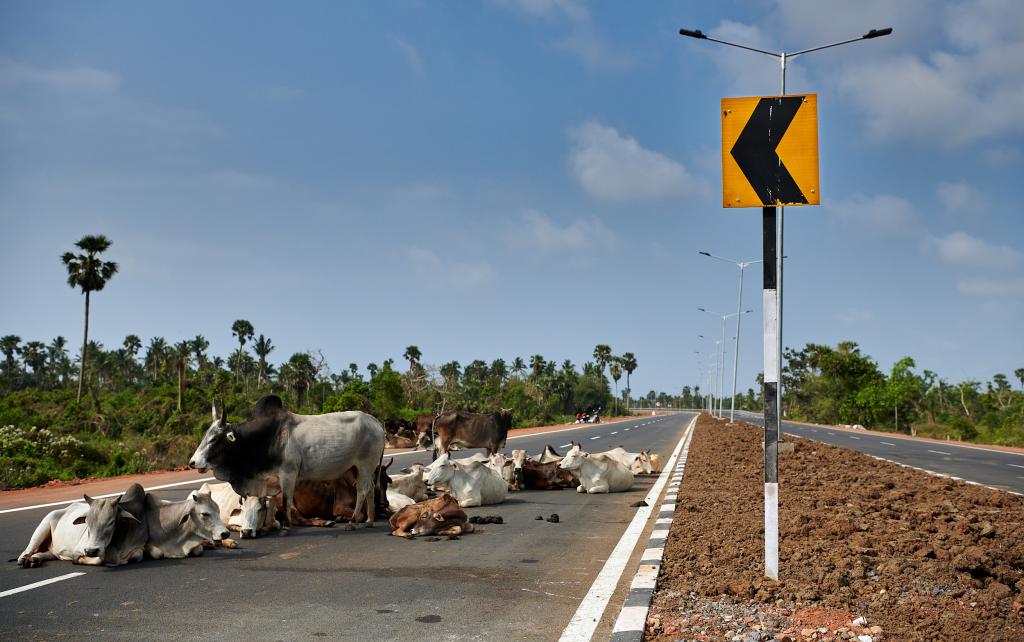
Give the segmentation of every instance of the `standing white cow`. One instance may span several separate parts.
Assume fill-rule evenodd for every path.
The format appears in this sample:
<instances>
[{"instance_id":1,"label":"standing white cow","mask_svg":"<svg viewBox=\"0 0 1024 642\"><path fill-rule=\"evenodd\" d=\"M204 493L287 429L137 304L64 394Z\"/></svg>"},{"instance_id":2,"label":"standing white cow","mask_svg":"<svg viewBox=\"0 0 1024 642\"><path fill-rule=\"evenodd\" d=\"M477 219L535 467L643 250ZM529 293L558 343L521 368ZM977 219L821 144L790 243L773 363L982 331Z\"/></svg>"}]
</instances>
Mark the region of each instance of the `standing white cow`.
<instances>
[{"instance_id":1,"label":"standing white cow","mask_svg":"<svg viewBox=\"0 0 1024 642\"><path fill-rule=\"evenodd\" d=\"M236 493L227 482L213 484L205 482L198 492L209 494L218 506L221 519L230 530L238 532L242 539L253 538L279 528L280 524L275 517L276 508L272 498L250 496L244 498Z\"/></svg>"},{"instance_id":2,"label":"standing white cow","mask_svg":"<svg viewBox=\"0 0 1024 642\"><path fill-rule=\"evenodd\" d=\"M559 467L573 472L580 481L577 492L586 492L591 494L627 491L632 487L634 480L633 473L624 465L604 453L592 454L584 452L579 445L575 444L564 457Z\"/></svg>"},{"instance_id":3,"label":"standing white cow","mask_svg":"<svg viewBox=\"0 0 1024 642\"><path fill-rule=\"evenodd\" d=\"M267 395L255 403L250 421L235 425L228 425L225 412L214 407L213 421L188 464L202 472L210 468L217 479L228 481L239 495L260 497L282 493L283 517L280 534L285 535L289 533L295 485L299 480L334 481L355 467L356 500L352 519L347 526L350 530L355 528L355 517L364 505L367 525L372 528L374 517L375 470L381 464L385 445L385 433L381 422L366 413L355 411L310 415L295 414L285 409L279 396Z\"/></svg>"},{"instance_id":4,"label":"standing white cow","mask_svg":"<svg viewBox=\"0 0 1024 642\"><path fill-rule=\"evenodd\" d=\"M470 462L456 466L450 461L448 453L444 453L433 464L433 468L427 480L428 484L444 484L462 507L468 507L502 503L507 497L508 485L499 472L490 465L479 462Z\"/></svg>"},{"instance_id":5,"label":"standing white cow","mask_svg":"<svg viewBox=\"0 0 1024 642\"><path fill-rule=\"evenodd\" d=\"M205 542L220 542L230 535L220 516L218 507L209 494L193 492L187 499L175 502L163 501L148 493L146 514L149 537L145 547L146 552L152 559L171 558L179 558L202 555Z\"/></svg>"}]
</instances>

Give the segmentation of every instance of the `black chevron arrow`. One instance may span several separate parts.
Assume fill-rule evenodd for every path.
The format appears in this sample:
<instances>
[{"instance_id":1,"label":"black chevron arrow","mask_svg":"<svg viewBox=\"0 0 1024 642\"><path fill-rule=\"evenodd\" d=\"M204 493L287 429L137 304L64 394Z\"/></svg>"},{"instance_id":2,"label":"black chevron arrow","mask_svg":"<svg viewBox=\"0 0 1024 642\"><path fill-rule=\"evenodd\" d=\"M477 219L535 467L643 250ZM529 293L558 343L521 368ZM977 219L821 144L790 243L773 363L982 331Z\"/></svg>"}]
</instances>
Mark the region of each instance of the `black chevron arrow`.
<instances>
[{"instance_id":1,"label":"black chevron arrow","mask_svg":"<svg viewBox=\"0 0 1024 642\"><path fill-rule=\"evenodd\" d=\"M775 151L803 102L803 97L784 97L761 98L736 141L730 153L764 205L769 206L778 203L808 203L807 199Z\"/></svg>"}]
</instances>

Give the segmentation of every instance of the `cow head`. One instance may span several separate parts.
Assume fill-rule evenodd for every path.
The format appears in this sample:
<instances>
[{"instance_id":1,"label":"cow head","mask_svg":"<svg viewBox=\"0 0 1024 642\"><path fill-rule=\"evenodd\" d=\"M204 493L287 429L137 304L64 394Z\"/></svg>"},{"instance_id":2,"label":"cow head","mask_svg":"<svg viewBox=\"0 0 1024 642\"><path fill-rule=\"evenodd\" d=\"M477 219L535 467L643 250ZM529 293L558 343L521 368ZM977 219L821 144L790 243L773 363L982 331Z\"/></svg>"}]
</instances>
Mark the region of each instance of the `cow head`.
<instances>
[{"instance_id":1,"label":"cow head","mask_svg":"<svg viewBox=\"0 0 1024 642\"><path fill-rule=\"evenodd\" d=\"M639 461L641 468L644 473L649 474L653 472L652 463L649 450L645 451L641 451L639 455Z\"/></svg>"},{"instance_id":2,"label":"cow head","mask_svg":"<svg viewBox=\"0 0 1024 642\"><path fill-rule=\"evenodd\" d=\"M563 458L559 464L559 468L567 470L575 470L580 468L584 459L589 456L586 452L582 451L581 446L574 443L572 447Z\"/></svg>"},{"instance_id":3,"label":"cow head","mask_svg":"<svg viewBox=\"0 0 1024 642\"><path fill-rule=\"evenodd\" d=\"M238 505L232 508L230 515L229 524L237 524L241 538L253 538L265 533L272 528L275 507L271 497L239 496Z\"/></svg>"},{"instance_id":4,"label":"cow head","mask_svg":"<svg viewBox=\"0 0 1024 642\"><path fill-rule=\"evenodd\" d=\"M519 488L524 488L524 475L523 468L526 457L526 451L522 450L516 449L512 451L512 462L513 466L512 477L512 486Z\"/></svg>"},{"instance_id":5,"label":"cow head","mask_svg":"<svg viewBox=\"0 0 1024 642\"><path fill-rule=\"evenodd\" d=\"M180 525L185 528L189 528L204 539L218 542L228 537L230 533L220 518L220 509L209 493L193 492L187 500L187 512L182 516Z\"/></svg>"},{"instance_id":6,"label":"cow head","mask_svg":"<svg viewBox=\"0 0 1024 642\"><path fill-rule=\"evenodd\" d=\"M433 462L430 467L430 472L426 482L431 485L436 484L448 484L454 476L455 470L454 464L450 461L450 457L449 453L445 453Z\"/></svg>"},{"instance_id":7,"label":"cow head","mask_svg":"<svg viewBox=\"0 0 1024 642\"><path fill-rule=\"evenodd\" d=\"M74 562L89 565L102 565L105 561L107 550L114 536L118 520L133 525L141 525L140 520L119 505L121 497L100 499L95 499L86 494L84 498L89 507L88 512L85 517L86 532L82 549L84 555Z\"/></svg>"},{"instance_id":8,"label":"cow head","mask_svg":"<svg viewBox=\"0 0 1024 642\"><path fill-rule=\"evenodd\" d=\"M225 451L236 441L237 436L227 422L226 415L226 410L222 403L219 409L215 400L212 405L212 422L200 443L190 459L189 466L203 473L223 459Z\"/></svg>"}]
</instances>

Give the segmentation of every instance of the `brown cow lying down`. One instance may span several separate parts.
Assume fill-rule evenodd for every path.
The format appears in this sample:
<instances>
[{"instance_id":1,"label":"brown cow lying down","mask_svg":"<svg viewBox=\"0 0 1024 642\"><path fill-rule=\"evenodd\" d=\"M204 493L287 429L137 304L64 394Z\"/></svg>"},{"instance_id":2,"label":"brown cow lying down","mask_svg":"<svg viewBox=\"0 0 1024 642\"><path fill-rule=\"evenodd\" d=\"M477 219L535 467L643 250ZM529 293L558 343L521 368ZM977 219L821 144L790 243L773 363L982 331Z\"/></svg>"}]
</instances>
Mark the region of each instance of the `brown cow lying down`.
<instances>
[{"instance_id":1,"label":"brown cow lying down","mask_svg":"<svg viewBox=\"0 0 1024 642\"><path fill-rule=\"evenodd\" d=\"M570 471L559 468L559 461L544 463L539 463L530 459L523 461L522 474L522 487L531 490L552 490L574 488L579 484Z\"/></svg>"},{"instance_id":2,"label":"brown cow lying down","mask_svg":"<svg viewBox=\"0 0 1024 642\"><path fill-rule=\"evenodd\" d=\"M454 497L446 493L438 497L407 506L391 517L390 524L395 530L390 534L410 539L416 536L436 534L441 535L456 535L473 532L474 526L468 522L467 516Z\"/></svg>"},{"instance_id":3,"label":"brown cow lying down","mask_svg":"<svg viewBox=\"0 0 1024 642\"><path fill-rule=\"evenodd\" d=\"M354 467L344 473L342 477L332 481L321 481L303 480L296 483L291 518L293 525L329 527L338 522L349 522L352 518L355 507L356 491L356 476ZM387 516L390 512L385 491L391 480L386 471L393 459L385 466L378 467L376 486L374 490L375 512L377 516ZM355 522L366 522L365 511L361 509L355 516ZM283 510L281 493L274 497L278 512Z\"/></svg>"}]
</instances>

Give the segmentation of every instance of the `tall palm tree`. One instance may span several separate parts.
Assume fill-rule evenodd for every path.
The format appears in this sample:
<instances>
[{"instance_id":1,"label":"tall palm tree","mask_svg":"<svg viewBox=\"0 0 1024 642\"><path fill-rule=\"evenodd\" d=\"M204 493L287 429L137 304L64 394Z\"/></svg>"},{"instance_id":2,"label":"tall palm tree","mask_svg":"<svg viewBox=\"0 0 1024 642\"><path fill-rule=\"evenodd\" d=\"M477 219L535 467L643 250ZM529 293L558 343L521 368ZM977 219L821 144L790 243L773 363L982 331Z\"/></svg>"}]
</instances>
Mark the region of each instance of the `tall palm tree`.
<instances>
[{"instance_id":1,"label":"tall palm tree","mask_svg":"<svg viewBox=\"0 0 1024 642\"><path fill-rule=\"evenodd\" d=\"M634 354L630 352L626 352L621 355L620 360L621 365L626 374L627 380L627 384L626 389L631 392L630 379L630 375L634 372L637 367L637 360ZM627 392L627 408L629 404L629 395Z\"/></svg>"},{"instance_id":2,"label":"tall palm tree","mask_svg":"<svg viewBox=\"0 0 1024 642\"><path fill-rule=\"evenodd\" d=\"M187 341L181 341L174 345L173 349L174 363L177 371L178 383L177 412L183 412L183 402L184 390L186 383L187 370L191 360L192 349L191 342Z\"/></svg>"},{"instance_id":3,"label":"tall palm tree","mask_svg":"<svg viewBox=\"0 0 1024 642\"><path fill-rule=\"evenodd\" d=\"M544 372L546 363L544 357L540 354L531 356L530 363L531 374L533 378L539 378Z\"/></svg>"},{"instance_id":4,"label":"tall palm tree","mask_svg":"<svg viewBox=\"0 0 1024 642\"><path fill-rule=\"evenodd\" d=\"M159 380L159 373L166 359L167 347L166 340L162 337L152 337L146 351L145 362L147 367L151 366L153 370L153 381Z\"/></svg>"},{"instance_id":5,"label":"tall palm tree","mask_svg":"<svg viewBox=\"0 0 1024 642\"><path fill-rule=\"evenodd\" d=\"M234 322L232 326L232 333L238 340L240 345L239 352L243 352L245 343L253 338L254 332L253 326L248 320L240 319ZM238 369L236 369L235 376L235 381L237 384L238 374Z\"/></svg>"},{"instance_id":6,"label":"tall palm tree","mask_svg":"<svg viewBox=\"0 0 1024 642\"><path fill-rule=\"evenodd\" d=\"M199 334L190 341L190 347L195 356L198 368L201 370L205 367L207 361L206 352L209 348L209 342L203 335Z\"/></svg>"},{"instance_id":7,"label":"tall palm tree","mask_svg":"<svg viewBox=\"0 0 1024 642\"><path fill-rule=\"evenodd\" d=\"M597 344L594 349L593 356L598 366L599 370L603 377L606 366L611 359L612 354L611 349L607 344Z\"/></svg>"},{"instance_id":8,"label":"tall palm tree","mask_svg":"<svg viewBox=\"0 0 1024 642\"><path fill-rule=\"evenodd\" d=\"M422 354L418 347L414 345L410 345L405 350L403 354L403 358L408 359L410 366L410 370L415 370L418 364Z\"/></svg>"},{"instance_id":9,"label":"tall palm tree","mask_svg":"<svg viewBox=\"0 0 1024 642\"><path fill-rule=\"evenodd\" d=\"M76 403L80 403L87 362L87 353L90 301L90 293L100 291L119 269L116 262L100 260L99 256L111 246L112 242L103 235L88 235L83 237L75 244L84 254L65 253L61 258L67 269L68 275L67 283L71 288L79 287L85 296L84 331L81 356L80 371Z\"/></svg>"},{"instance_id":10,"label":"tall palm tree","mask_svg":"<svg viewBox=\"0 0 1024 642\"><path fill-rule=\"evenodd\" d=\"M50 368L62 387L66 382L67 378L68 364L67 352L66 348L67 342L65 338L60 335L53 339L48 347L48 356L50 363Z\"/></svg>"},{"instance_id":11,"label":"tall palm tree","mask_svg":"<svg viewBox=\"0 0 1024 642\"><path fill-rule=\"evenodd\" d=\"M526 365L524 361L521 357L515 357L512 364L511 369L512 373L517 376L521 376L526 370Z\"/></svg>"},{"instance_id":12,"label":"tall palm tree","mask_svg":"<svg viewBox=\"0 0 1024 642\"><path fill-rule=\"evenodd\" d=\"M617 405L618 399L618 389L617 385L622 375L623 370L618 358L613 358L609 368L609 372L615 384L615 400Z\"/></svg>"},{"instance_id":13,"label":"tall palm tree","mask_svg":"<svg viewBox=\"0 0 1024 642\"><path fill-rule=\"evenodd\" d=\"M0 349L3 353L5 358L4 365L4 371L10 382L12 384L17 365L15 355L20 353L19 345L21 341L20 337L16 335L7 335L0 339Z\"/></svg>"},{"instance_id":14,"label":"tall palm tree","mask_svg":"<svg viewBox=\"0 0 1024 642\"><path fill-rule=\"evenodd\" d=\"M257 387L262 385L263 379L266 373L267 358L274 349L273 342L262 334L256 338L253 349L258 358L258 370Z\"/></svg>"},{"instance_id":15,"label":"tall palm tree","mask_svg":"<svg viewBox=\"0 0 1024 642\"><path fill-rule=\"evenodd\" d=\"M1021 383L1023 389L1024 387L1024 368L1019 368L1014 371L1015 376Z\"/></svg>"}]
</instances>

